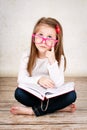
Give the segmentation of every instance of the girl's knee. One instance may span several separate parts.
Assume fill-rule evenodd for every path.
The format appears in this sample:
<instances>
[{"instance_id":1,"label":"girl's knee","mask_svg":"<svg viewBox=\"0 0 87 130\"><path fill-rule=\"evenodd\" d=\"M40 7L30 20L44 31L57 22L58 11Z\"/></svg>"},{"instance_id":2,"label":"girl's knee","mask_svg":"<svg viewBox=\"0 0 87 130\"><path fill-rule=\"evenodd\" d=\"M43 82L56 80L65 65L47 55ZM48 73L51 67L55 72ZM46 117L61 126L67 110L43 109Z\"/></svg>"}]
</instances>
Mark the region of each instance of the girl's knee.
<instances>
[{"instance_id":1,"label":"girl's knee","mask_svg":"<svg viewBox=\"0 0 87 130\"><path fill-rule=\"evenodd\" d=\"M20 88L18 88L15 90L15 94L14 95L16 100L19 100L22 94L22 92Z\"/></svg>"},{"instance_id":2,"label":"girl's knee","mask_svg":"<svg viewBox=\"0 0 87 130\"><path fill-rule=\"evenodd\" d=\"M70 101L72 103L76 101L77 96L75 91L73 91L68 94L68 98Z\"/></svg>"}]
</instances>

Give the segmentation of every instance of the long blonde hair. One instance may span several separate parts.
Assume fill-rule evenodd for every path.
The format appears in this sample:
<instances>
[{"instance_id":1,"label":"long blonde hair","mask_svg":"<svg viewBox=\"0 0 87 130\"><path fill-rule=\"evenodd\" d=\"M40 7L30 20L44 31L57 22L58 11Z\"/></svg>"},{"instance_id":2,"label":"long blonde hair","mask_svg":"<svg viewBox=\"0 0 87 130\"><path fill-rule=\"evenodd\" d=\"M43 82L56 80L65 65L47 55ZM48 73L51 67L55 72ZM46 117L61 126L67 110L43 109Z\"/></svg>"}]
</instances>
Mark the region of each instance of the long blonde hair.
<instances>
[{"instance_id":1,"label":"long blonde hair","mask_svg":"<svg viewBox=\"0 0 87 130\"><path fill-rule=\"evenodd\" d=\"M42 24L48 25L56 30L56 26L58 26L60 30L60 32L56 34L56 39L58 39L58 44L56 44L56 46L54 48L55 53L55 57L58 62L59 67L60 65L61 59L61 55L63 55L64 57L64 68L66 68L66 60L64 52L63 47L63 33L61 24L55 19L53 18L47 17L49 18L41 17L43 18L39 19L35 26L33 30L33 34L35 34L36 33L38 28L40 27L38 26L44 25ZM32 76L32 72L36 59L38 56L38 51L32 39L31 40L31 47L29 59L27 66L27 71L29 72L30 76Z\"/></svg>"}]
</instances>

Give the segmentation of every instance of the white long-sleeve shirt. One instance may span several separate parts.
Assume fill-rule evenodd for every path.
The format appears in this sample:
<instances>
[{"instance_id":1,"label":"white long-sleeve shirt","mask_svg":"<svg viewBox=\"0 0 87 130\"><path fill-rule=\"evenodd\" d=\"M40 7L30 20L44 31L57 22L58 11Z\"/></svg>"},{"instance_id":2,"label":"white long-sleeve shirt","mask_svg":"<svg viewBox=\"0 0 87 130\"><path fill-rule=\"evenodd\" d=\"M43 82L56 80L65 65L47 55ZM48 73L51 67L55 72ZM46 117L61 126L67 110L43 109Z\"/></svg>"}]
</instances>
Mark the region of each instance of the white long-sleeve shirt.
<instances>
[{"instance_id":1,"label":"white long-sleeve shirt","mask_svg":"<svg viewBox=\"0 0 87 130\"><path fill-rule=\"evenodd\" d=\"M24 86L22 87L26 87L26 83L27 85L30 84L39 84L37 83L39 79L43 76L48 77L54 81L56 87L57 85L57 87L63 84L64 82L64 58L65 57L61 56L61 62L60 66L58 66L58 62L56 60L51 66L49 63L48 58L44 58L44 59L37 58L35 66L32 72L32 76L30 76L27 70L27 65L29 58L29 51L26 51L23 55L21 61L20 67L19 67L18 82L18 86L20 87Z\"/></svg>"}]
</instances>

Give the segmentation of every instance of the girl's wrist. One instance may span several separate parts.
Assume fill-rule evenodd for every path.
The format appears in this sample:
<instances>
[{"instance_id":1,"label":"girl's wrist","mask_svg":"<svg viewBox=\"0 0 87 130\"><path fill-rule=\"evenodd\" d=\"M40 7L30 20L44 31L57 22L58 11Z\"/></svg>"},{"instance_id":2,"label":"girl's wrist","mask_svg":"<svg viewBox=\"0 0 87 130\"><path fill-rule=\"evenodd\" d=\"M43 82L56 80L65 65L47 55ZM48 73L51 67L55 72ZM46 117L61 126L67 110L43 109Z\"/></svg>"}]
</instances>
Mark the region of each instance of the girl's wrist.
<instances>
[{"instance_id":1,"label":"girl's wrist","mask_svg":"<svg viewBox=\"0 0 87 130\"><path fill-rule=\"evenodd\" d=\"M53 59L49 61L50 65L54 64L56 61L56 59Z\"/></svg>"}]
</instances>

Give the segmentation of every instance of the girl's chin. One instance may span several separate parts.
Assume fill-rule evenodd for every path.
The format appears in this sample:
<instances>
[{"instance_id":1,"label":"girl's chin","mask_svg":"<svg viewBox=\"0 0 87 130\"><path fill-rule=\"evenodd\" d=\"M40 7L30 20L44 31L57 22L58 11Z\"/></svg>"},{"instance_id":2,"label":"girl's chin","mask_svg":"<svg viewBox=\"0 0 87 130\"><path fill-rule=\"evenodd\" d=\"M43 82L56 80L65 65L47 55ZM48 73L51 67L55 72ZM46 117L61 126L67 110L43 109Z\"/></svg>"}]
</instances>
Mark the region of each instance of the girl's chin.
<instances>
[{"instance_id":1,"label":"girl's chin","mask_svg":"<svg viewBox=\"0 0 87 130\"><path fill-rule=\"evenodd\" d=\"M39 50L38 48L39 52L45 52L49 49L43 48L39 48Z\"/></svg>"},{"instance_id":2,"label":"girl's chin","mask_svg":"<svg viewBox=\"0 0 87 130\"><path fill-rule=\"evenodd\" d=\"M40 53L46 53L47 50L39 50Z\"/></svg>"},{"instance_id":3,"label":"girl's chin","mask_svg":"<svg viewBox=\"0 0 87 130\"><path fill-rule=\"evenodd\" d=\"M50 51L50 49L48 50L39 50L40 53L44 53L44 54L48 51Z\"/></svg>"},{"instance_id":4,"label":"girl's chin","mask_svg":"<svg viewBox=\"0 0 87 130\"><path fill-rule=\"evenodd\" d=\"M41 52L51 51L50 50L50 48L39 48L38 50Z\"/></svg>"}]
</instances>

